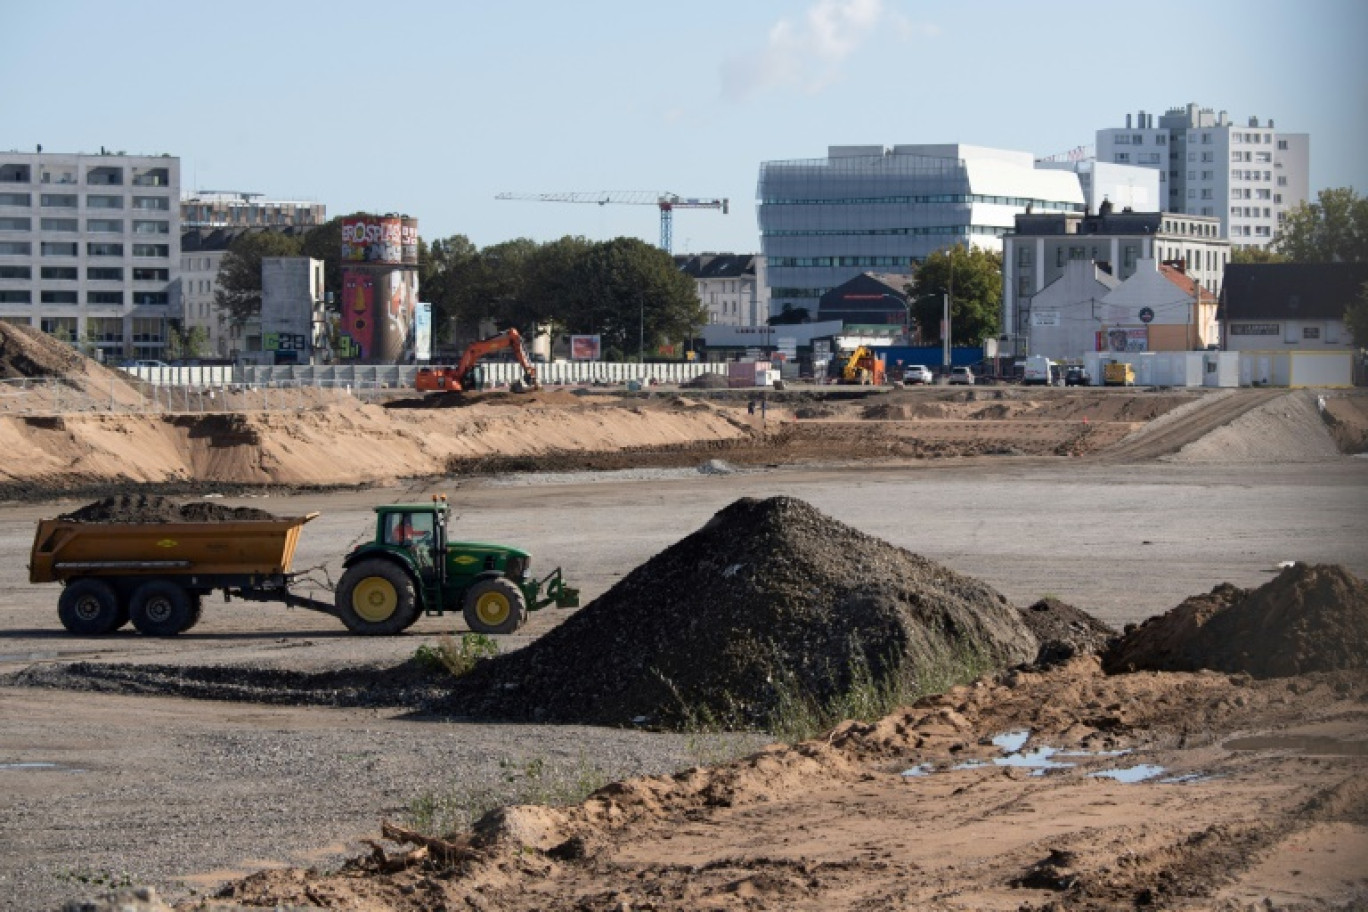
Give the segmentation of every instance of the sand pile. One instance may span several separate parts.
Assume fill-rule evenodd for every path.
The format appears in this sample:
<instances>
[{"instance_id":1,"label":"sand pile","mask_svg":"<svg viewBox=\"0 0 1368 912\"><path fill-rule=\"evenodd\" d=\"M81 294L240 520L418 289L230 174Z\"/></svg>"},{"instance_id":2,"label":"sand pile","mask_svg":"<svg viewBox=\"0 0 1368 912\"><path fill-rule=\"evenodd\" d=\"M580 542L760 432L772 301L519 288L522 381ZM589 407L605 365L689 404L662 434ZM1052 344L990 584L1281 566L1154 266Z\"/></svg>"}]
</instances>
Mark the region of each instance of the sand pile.
<instances>
[{"instance_id":1,"label":"sand pile","mask_svg":"<svg viewBox=\"0 0 1368 912\"><path fill-rule=\"evenodd\" d=\"M638 567L607 592L529 647L488 662L457 682L444 710L488 718L620 724L643 720L662 725L712 721L732 725L765 725L794 696L823 703L850 689L863 673L871 680L897 679L911 685L945 677L948 666L973 664L975 674L1034 660L1039 645L1016 609L992 588L832 519L799 499L740 499L716 514L705 526Z\"/></svg>"},{"instance_id":2,"label":"sand pile","mask_svg":"<svg viewBox=\"0 0 1368 912\"><path fill-rule=\"evenodd\" d=\"M116 495L99 500L58 518L67 521L93 523L151 523L247 521L276 519L274 515L266 511L248 507L233 507L201 501L181 504L161 496L135 495Z\"/></svg>"},{"instance_id":3,"label":"sand pile","mask_svg":"<svg viewBox=\"0 0 1368 912\"><path fill-rule=\"evenodd\" d=\"M33 328L0 321L0 379L47 377L63 377L83 371L86 358L70 346Z\"/></svg>"},{"instance_id":4,"label":"sand pile","mask_svg":"<svg viewBox=\"0 0 1368 912\"><path fill-rule=\"evenodd\" d=\"M1310 565L1297 563L1263 586L1249 591L1224 583L1207 594L1191 597L1175 608L1131 630L1103 656L1103 668L1110 673L1144 670L1187 671L1206 669L1230 673L1246 673L1259 678L1292 676L1312 672L1368 668L1368 585L1337 565Z\"/></svg>"}]
</instances>

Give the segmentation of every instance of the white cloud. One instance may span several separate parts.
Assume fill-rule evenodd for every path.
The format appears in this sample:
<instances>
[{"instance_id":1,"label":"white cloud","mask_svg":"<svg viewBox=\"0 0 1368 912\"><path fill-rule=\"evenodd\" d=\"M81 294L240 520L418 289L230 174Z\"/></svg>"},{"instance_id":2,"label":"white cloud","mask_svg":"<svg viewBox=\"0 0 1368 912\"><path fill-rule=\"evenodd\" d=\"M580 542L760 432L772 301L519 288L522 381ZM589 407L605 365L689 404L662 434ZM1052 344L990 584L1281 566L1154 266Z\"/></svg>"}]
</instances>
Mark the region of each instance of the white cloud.
<instances>
[{"instance_id":1,"label":"white cloud","mask_svg":"<svg viewBox=\"0 0 1368 912\"><path fill-rule=\"evenodd\" d=\"M817 0L798 21L783 18L771 28L764 49L744 57L732 57L723 63L723 95L734 98L745 98L771 89L794 88L809 94L817 94L840 77L842 65L876 29L886 17L882 0Z\"/></svg>"}]
</instances>

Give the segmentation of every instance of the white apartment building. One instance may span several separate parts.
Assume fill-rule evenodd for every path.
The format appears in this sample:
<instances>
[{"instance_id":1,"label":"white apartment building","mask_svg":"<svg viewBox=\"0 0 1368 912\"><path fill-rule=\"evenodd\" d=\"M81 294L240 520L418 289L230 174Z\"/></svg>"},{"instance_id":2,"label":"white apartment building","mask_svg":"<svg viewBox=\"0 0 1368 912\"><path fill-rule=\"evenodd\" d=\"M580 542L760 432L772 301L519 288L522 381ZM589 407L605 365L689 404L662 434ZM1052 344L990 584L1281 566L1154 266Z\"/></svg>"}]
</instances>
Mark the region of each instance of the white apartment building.
<instances>
[{"instance_id":1,"label":"white apartment building","mask_svg":"<svg viewBox=\"0 0 1368 912\"><path fill-rule=\"evenodd\" d=\"M722 254L705 253L696 255L674 255L676 267L694 281L699 300L707 309L709 325L764 326L769 316L769 290L765 282L764 258L751 254Z\"/></svg>"},{"instance_id":2,"label":"white apartment building","mask_svg":"<svg viewBox=\"0 0 1368 912\"><path fill-rule=\"evenodd\" d=\"M1192 104L1170 110L1156 121L1154 115L1140 110L1134 120L1128 113L1125 127L1099 130L1096 135L1096 160L1158 169L1167 212L1219 217L1222 233L1237 247L1266 247L1274 240L1286 212L1309 198L1309 134L1277 133L1273 121L1250 117L1244 126L1234 124L1227 114Z\"/></svg>"},{"instance_id":3,"label":"white apartment building","mask_svg":"<svg viewBox=\"0 0 1368 912\"><path fill-rule=\"evenodd\" d=\"M0 152L0 319L37 327L109 361L131 358L162 359L171 322L180 317L178 243L180 235L179 189L180 160L170 155L143 156L118 153L44 153L40 146L34 153Z\"/></svg>"}]
</instances>

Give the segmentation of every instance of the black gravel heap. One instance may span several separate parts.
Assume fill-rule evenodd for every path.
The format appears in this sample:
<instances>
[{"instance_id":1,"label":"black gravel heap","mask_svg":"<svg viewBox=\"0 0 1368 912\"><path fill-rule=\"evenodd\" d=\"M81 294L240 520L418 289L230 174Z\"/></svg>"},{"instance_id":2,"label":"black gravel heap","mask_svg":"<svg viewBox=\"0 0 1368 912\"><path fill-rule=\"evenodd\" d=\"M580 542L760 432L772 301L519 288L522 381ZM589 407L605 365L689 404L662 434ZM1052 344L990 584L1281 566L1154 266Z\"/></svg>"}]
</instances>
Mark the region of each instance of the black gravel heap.
<instances>
[{"instance_id":1,"label":"black gravel heap","mask_svg":"<svg viewBox=\"0 0 1368 912\"><path fill-rule=\"evenodd\" d=\"M800 499L740 499L717 513L706 525L637 568L612 588L527 648L488 661L454 682L451 696L435 708L467 717L619 725L637 723L670 727L707 721L727 725L763 725L796 693L823 703L848 690L862 667L872 680L895 677L912 684L934 664L939 672L948 656L976 655L997 669L1034 660L1039 645L1016 609L992 588L828 517Z\"/></svg>"},{"instance_id":2,"label":"black gravel heap","mask_svg":"<svg viewBox=\"0 0 1368 912\"><path fill-rule=\"evenodd\" d=\"M201 501L182 505L165 497L145 494L131 495L126 494L106 497L67 514L61 515L58 519L74 522L97 523L155 523L248 521L277 519L274 515L266 511L248 507L233 507Z\"/></svg>"}]
</instances>

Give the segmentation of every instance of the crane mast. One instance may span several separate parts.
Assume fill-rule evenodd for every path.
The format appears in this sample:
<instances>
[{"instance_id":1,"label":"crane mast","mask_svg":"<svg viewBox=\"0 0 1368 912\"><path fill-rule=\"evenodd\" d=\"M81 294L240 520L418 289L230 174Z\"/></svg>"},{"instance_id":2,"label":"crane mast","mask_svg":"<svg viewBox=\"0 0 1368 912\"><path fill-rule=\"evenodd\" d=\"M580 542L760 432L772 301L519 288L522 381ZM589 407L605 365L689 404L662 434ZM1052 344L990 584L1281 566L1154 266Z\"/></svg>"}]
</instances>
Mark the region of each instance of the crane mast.
<instances>
[{"instance_id":1,"label":"crane mast","mask_svg":"<svg viewBox=\"0 0 1368 912\"><path fill-rule=\"evenodd\" d=\"M495 196L500 200L518 200L548 202L589 203L600 205L653 205L658 207L660 214L660 249L672 254L673 214L675 209L719 209L724 215L729 213L729 200L725 198L707 198L685 197L669 192L660 193L647 191L600 191L596 192L500 193Z\"/></svg>"}]
</instances>

